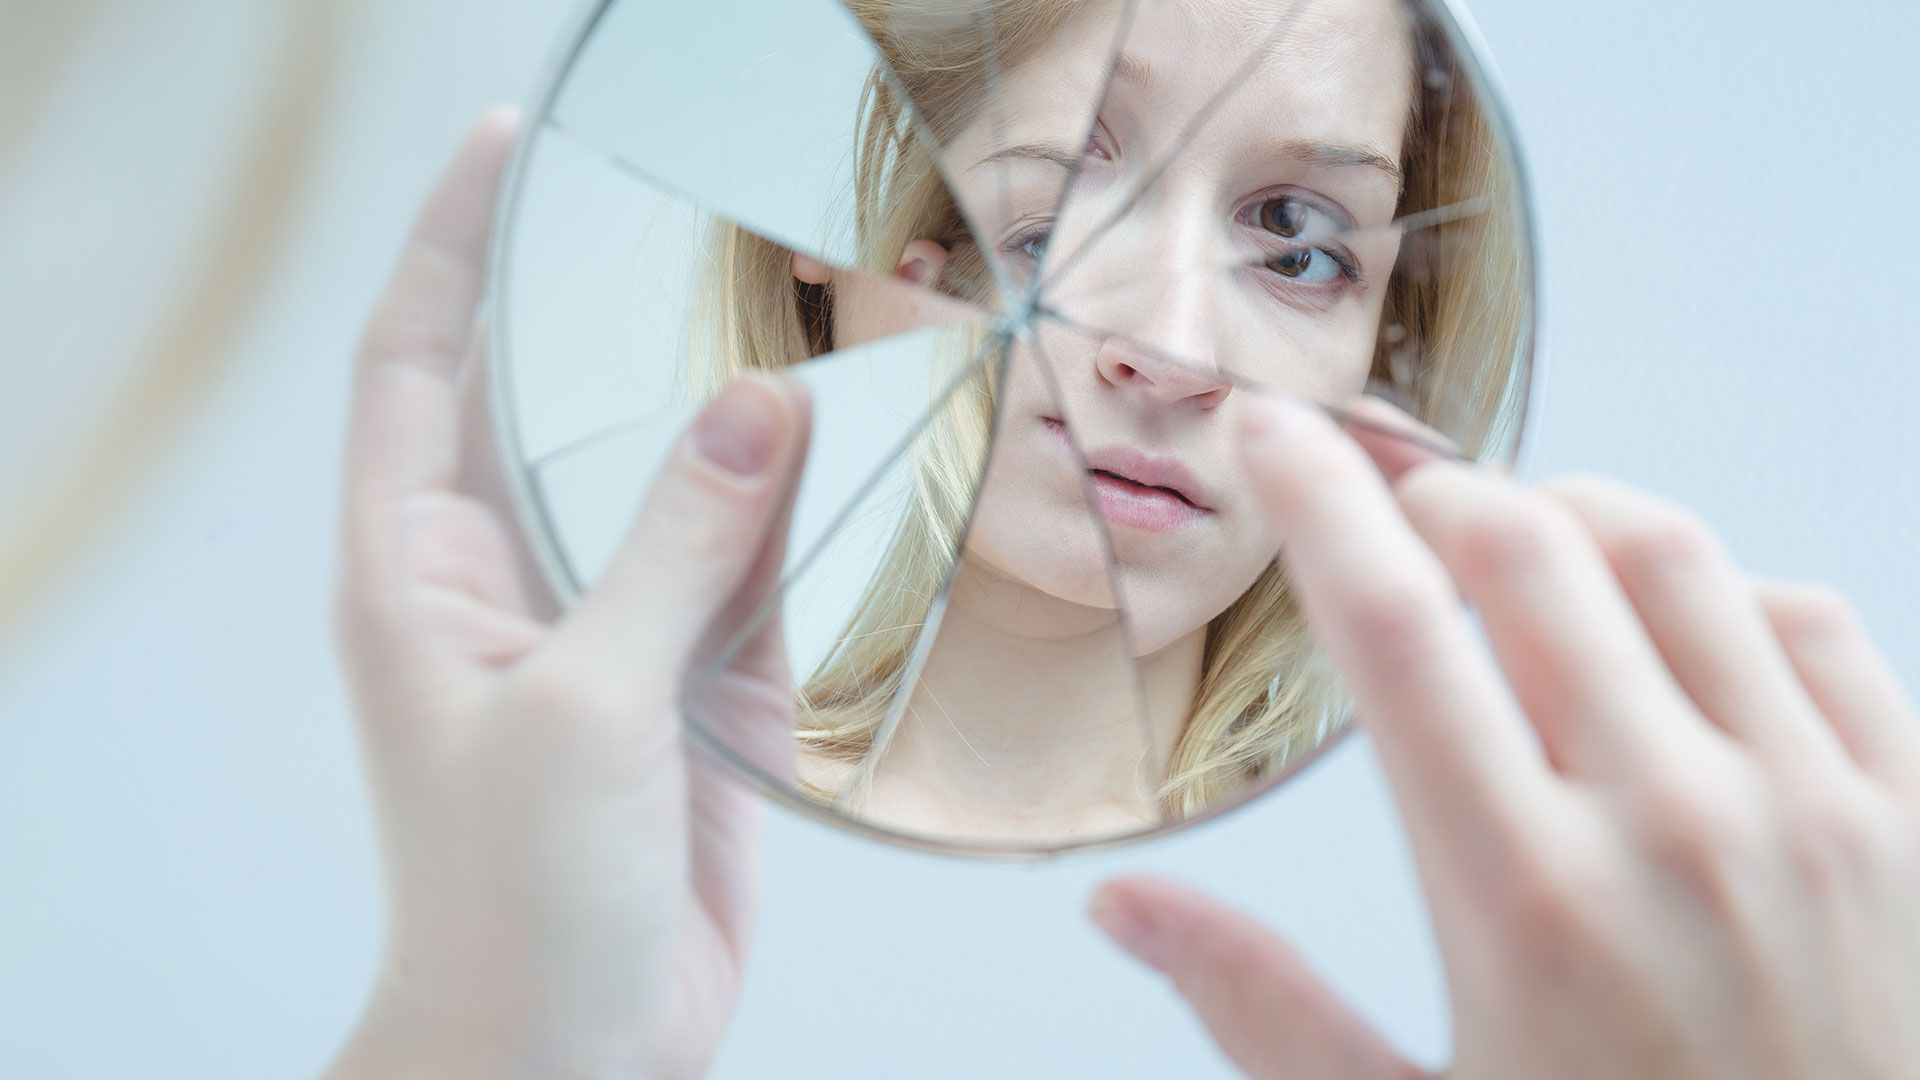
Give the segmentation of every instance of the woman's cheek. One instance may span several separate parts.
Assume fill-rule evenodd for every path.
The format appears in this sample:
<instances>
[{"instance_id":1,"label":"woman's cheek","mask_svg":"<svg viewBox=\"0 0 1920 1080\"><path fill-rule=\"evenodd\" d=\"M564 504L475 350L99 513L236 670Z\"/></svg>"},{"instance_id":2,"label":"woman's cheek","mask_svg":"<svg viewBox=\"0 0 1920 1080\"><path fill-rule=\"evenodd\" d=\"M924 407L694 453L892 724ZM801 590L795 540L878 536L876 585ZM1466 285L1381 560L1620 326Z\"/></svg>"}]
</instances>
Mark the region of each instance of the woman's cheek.
<instances>
[{"instance_id":1,"label":"woman's cheek","mask_svg":"<svg viewBox=\"0 0 1920 1080\"><path fill-rule=\"evenodd\" d=\"M966 546L967 554L1000 575L1057 598L1086 607L1115 608L1113 570L1101 528L1081 499L1061 496L1050 490L1059 479L1020 469L994 469L981 492Z\"/></svg>"}]
</instances>

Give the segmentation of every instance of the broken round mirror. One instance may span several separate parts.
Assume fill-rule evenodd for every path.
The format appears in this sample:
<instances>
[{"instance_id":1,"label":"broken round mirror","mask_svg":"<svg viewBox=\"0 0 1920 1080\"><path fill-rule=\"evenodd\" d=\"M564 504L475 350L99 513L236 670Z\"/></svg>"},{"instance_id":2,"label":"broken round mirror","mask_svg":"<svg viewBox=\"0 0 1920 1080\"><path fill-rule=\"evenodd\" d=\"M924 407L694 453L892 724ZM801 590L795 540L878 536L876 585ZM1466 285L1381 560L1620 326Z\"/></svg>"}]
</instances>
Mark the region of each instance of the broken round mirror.
<instances>
[{"instance_id":1,"label":"broken round mirror","mask_svg":"<svg viewBox=\"0 0 1920 1080\"><path fill-rule=\"evenodd\" d=\"M873 835L951 851L1042 854L1148 835L1244 802L1300 768L1348 726L1347 700L1291 598L1276 539L1256 508L1232 436L1248 403L1281 393L1336 412L1359 438L1501 460L1517 449L1531 386L1533 286L1529 216L1512 138L1469 35L1450 6L1411 0L722 0L608 0L586 16L528 120L499 222L490 313L495 435L529 545L563 604L587 591L613 558L655 471L697 410L738 374L774 370L810 389L813 426L773 598L729 611L682 688L689 731L748 778L796 806ZM744 708L729 664L784 653L794 690L774 711ZM1368 394L1394 402L1431 431L1360 401Z\"/></svg>"}]
</instances>

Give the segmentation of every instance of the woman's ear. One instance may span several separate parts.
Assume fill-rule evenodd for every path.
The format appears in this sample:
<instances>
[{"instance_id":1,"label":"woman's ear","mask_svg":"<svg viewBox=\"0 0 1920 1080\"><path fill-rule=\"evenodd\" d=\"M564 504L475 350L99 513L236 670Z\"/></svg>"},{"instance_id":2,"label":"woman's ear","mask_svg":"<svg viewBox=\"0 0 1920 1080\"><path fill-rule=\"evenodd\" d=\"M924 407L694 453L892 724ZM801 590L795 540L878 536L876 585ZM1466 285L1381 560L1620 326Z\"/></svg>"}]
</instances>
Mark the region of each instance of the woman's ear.
<instances>
[{"instance_id":1,"label":"woman's ear","mask_svg":"<svg viewBox=\"0 0 1920 1080\"><path fill-rule=\"evenodd\" d=\"M826 264L818 260L796 252L791 256L792 272L795 279L804 284L813 285L823 285L828 283L831 278L831 270Z\"/></svg>"},{"instance_id":2,"label":"woman's ear","mask_svg":"<svg viewBox=\"0 0 1920 1080\"><path fill-rule=\"evenodd\" d=\"M948 250L936 242L924 239L917 239L905 245L896 267L895 276L916 285L930 287L937 283L950 255Z\"/></svg>"}]
</instances>

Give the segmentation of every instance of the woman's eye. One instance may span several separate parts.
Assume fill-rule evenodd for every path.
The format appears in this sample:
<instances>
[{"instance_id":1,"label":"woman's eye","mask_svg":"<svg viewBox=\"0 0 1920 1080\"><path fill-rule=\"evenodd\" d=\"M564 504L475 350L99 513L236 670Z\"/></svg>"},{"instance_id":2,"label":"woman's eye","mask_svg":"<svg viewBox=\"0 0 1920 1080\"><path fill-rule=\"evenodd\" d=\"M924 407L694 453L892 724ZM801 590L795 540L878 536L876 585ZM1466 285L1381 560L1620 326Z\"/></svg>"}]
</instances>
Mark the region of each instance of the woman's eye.
<instances>
[{"instance_id":1,"label":"woman's eye","mask_svg":"<svg viewBox=\"0 0 1920 1080\"><path fill-rule=\"evenodd\" d=\"M1290 199L1271 199L1261 205L1258 212L1259 224L1268 231L1285 238L1296 238L1305 230L1308 219L1312 213L1312 209L1302 202Z\"/></svg>"},{"instance_id":2,"label":"woman's eye","mask_svg":"<svg viewBox=\"0 0 1920 1080\"><path fill-rule=\"evenodd\" d=\"M1003 249L1008 252L1023 255L1037 265L1045 253L1051 230L1044 228L1026 230L1004 242Z\"/></svg>"},{"instance_id":3,"label":"woman's eye","mask_svg":"<svg viewBox=\"0 0 1920 1080\"><path fill-rule=\"evenodd\" d=\"M1341 275L1343 268L1335 258L1323 250L1304 247L1293 247L1267 259L1267 266L1276 273L1289 279L1309 283L1317 283L1329 281Z\"/></svg>"},{"instance_id":4,"label":"woman's eye","mask_svg":"<svg viewBox=\"0 0 1920 1080\"><path fill-rule=\"evenodd\" d=\"M1337 246L1314 246L1315 242L1330 239L1341 231L1340 223L1325 211L1301 199L1282 196L1268 199L1258 204L1253 215L1255 225L1268 235L1290 241L1275 251L1269 241L1264 259L1266 269L1290 281L1305 284L1328 283L1342 277L1355 281L1359 280L1357 269Z\"/></svg>"}]
</instances>

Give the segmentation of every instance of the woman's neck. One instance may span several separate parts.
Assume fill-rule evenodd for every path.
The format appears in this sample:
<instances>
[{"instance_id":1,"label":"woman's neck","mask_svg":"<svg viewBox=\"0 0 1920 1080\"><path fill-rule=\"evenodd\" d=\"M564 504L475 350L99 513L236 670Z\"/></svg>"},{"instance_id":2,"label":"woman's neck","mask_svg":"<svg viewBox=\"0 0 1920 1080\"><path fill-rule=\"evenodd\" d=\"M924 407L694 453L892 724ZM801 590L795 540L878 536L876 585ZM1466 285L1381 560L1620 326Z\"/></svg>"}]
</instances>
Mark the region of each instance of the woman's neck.
<instances>
[{"instance_id":1,"label":"woman's neck","mask_svg":"<svg viewBox=\"0 0 1920 1080\"><path fill-rule=\"evenodd\" d=\"M1191 707L1201 674L1205 626L1152 656L1136 659L1117 611L1066 603L963 559L935 640L898 730L880 761L875 781L875 808L885 820L903 816L919 828L1006 840L1058 839L1124 831L1159 819L1158 788Z\"/></svg>"}]
</instances>

